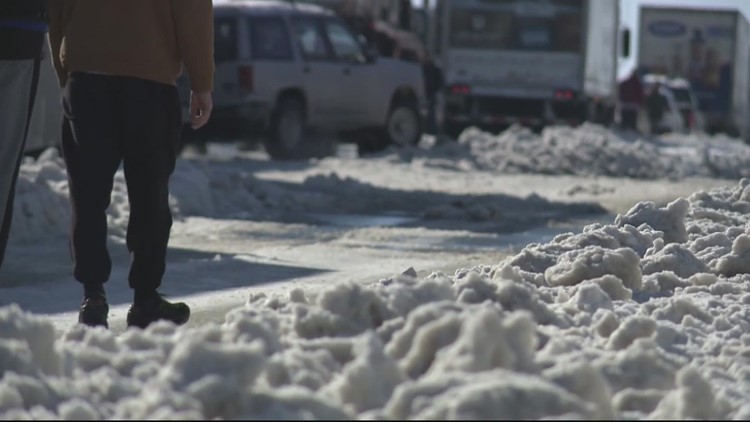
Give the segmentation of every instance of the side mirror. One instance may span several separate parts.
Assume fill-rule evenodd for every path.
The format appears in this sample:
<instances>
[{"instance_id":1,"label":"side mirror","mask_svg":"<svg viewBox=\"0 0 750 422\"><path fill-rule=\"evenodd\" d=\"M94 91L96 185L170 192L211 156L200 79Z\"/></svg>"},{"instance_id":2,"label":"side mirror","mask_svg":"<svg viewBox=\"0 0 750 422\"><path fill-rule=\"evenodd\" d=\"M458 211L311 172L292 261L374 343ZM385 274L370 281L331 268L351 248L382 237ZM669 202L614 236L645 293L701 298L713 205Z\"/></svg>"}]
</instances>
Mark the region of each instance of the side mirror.
<instances>
[{"instance_id":1,"label":"side mirror","mask_svg":"<svg viewBox=\"0 0 750 422\"><path fill-rule=\"evenodd\" d=\"M620 52L622 58L629 58L631 51L631 29L626 28L621 31L621 54Z\"/></svg>"}]
</instances>

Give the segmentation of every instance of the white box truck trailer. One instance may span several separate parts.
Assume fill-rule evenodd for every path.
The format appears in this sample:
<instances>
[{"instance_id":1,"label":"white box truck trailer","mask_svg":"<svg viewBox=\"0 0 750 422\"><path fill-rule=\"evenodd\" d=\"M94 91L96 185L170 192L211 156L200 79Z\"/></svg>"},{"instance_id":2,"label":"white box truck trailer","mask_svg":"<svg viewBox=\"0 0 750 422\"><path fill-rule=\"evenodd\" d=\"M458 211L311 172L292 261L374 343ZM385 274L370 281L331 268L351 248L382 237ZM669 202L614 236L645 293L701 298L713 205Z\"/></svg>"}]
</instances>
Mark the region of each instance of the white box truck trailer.
<instances>
[{"instance_id":1,"label":"white box truck trailer","mask_svg":"<svg viewBox=\"0 0 750 422\"><path fill-rule=\"evenodd\" d=\"M744 15L737 10L725 9L703 9L643 6L640 10L639 36L637 66L641 73L652 73L687 79L698 101L698 108L705 118L704 129L710 133L722 132L748 139L750 135L750 25Z\"/></svg>"},{"instance_id":2,"label":"white box truck trailer","mask_svg":"<svg viewBox=\"0 0 750 422\"><path fill-rule=\"evenodd\" d=\"M593 117L598 105L611 110L616 101L617 54L619 23L619 0L439 0L431 11L429 21L431 27L429 44L445 74L446 89L443 110L444 126L449 134L456 134L469 125L486 126L506 126L515 122L536 128L551 124L578 124Z\"/></svg>"}]
</instances>

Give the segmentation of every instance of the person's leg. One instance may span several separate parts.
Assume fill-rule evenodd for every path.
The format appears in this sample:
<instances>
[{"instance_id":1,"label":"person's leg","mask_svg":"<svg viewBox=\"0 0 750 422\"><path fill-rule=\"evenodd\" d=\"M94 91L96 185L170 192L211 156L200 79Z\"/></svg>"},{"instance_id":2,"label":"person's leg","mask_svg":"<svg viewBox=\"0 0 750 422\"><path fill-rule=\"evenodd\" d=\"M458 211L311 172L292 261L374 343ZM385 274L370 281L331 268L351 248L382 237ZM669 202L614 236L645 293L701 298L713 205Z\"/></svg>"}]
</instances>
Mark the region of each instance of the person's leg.
<instances>
[{"instance_id":1,"label":"person's leg","mask_svg":"<svg viewBox=\"0 0 750 422\"><path fill-rule=\"evenodd\" d=\"M625 123L624 126L629 129L635 130L637 125L637 110L628 109L624 111L625 114L624 119Z\"/></svg>"},{"instance_id":2,"label":"person's leg","mask_svg":"<svg viewBox=\"0 0 750 422\"><path fill-rule=\"evenodd\" d=\"M86 296L103 292L103 285L109 279L111 271L111 259L107 248L108 228L106 211L110 203L114 177L121 160L121 156L115 124L115 109L110 76L74 73L70 77L63 91L64 117L62 139L62 150L67 169L72 216L70 244L75 279L84 285Z\"/></svg>"},{"instance_id":3,"label":"person's leg","mask_svg":"<svg viewBox=\"0 0 750 422\"><path fill-rule=\"evenodd\" d=\"M428 109L427 118L427 133L436 136L438 135L437 130L437 112L436 108L437 106L435 97L431 96L428 100L428 104L427 105Z\"/></svg>"},{"instance_id":4,"label":"person's leg","mask_svg":"<svg viewBox=\"0 0 750 422\"><path fill-rule=\"evenodd\" d=\"M172 217L169 205L169 179L175 167L180 130L180 109L176 88L168 85L134 78L118 78L120 116L125 117L119 121L121 144L123 148L124 170L128 189L130 212L127 234L127 245L132 257L129 284L135 290L155 291L160 286L165 270L166 255L172 222Z\"/></svg>"},{"instance_id":5,"label":"person's leg","mask_svg":"<svg viewBox=\"0 0 750 422\"><path fill-rule=\"evenodd\" d=\"M132 258L128 284L134 291L134 304L128 315L128 324L143 327L158 319L165 319L180 324L186 322L189 315L189 308L184 304L172 304L163 300L157 293L166 269L166 256L172 221L171 211L169 205L169 179L175 167L181 126L181 112L178 94L174 86L132 78L120 78L118 85L119 114L121 118L118 123L123 151L125 177L128 188L130 212L126 241Z\"/></svg>"},{"instance_id":6,"label":"person's leg","mask_svg":"<svg viewBox=\"0 0 750 422\"><path fill-rule=\"evenodd\" d=\"M3 262L9 238L12 219L16 183L24 150L26 137L38 80L39 60L16 60L12 61L0 61L0 92L4 93L0 97L0 268Z\"/></svg>"},{"instance_id":7,"label":"person's leg","mask_svg":"<svg viewBox=\"0 0 750 422\"><path fill-rule=\"evenodd\" d=\"M654 116L650 116L649 119L649 133L652 135L657 135L659 130L658 123L661 120Z\"/></svg>"}]
</instances>

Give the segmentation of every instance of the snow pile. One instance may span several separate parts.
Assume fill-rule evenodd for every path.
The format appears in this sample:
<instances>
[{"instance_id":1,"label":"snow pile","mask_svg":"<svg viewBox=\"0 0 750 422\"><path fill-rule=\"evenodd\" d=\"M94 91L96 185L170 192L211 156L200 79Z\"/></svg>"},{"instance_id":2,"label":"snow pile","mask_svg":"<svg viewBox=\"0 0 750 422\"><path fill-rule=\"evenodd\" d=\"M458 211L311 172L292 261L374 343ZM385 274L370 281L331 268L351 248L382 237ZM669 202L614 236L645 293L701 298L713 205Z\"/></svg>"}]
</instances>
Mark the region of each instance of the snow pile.
<instances>
[{"instance_id":1,"label":"snow pile","mask_svg":"<svg viewBox=\"0 0 750 422\"><path fill-rule=\"evenodd\" d=\"M67 176L62 158L52 149L44 152L36 161L28 157L21 167L16 185L13 219L11 227L10 242L44 237L65 236L69 230L71 214L69 209Z\"/></svg>"},{"instance_id":2,"label":"snow pile","mask_svg":"<svg viewBox=\"0 0 750 422\"><path fill-rule=\"evenodd\" d=\"M292 193L276 187L271 183L260 181L247 172L243 172L231 167L215 163L186 160L179 160L170 182L170 203L174 217L178 219L186 216L227 217L249 215L261 215L269 210L283 210L297 206ZM63 160L54 149L49 149L36 160L27 158L21 167L17 184L10 241L17 242L68 235L71 217L66 168ZM108 224L111 235L125 236L129 213L128 194L123 172L121 168L115 175L111 203L107 211Z\"/></svg>"},{"instance_id":3,"label":"snow pile","mask_svg":"<svg viewBox=\"0 0 750 422\"><path fill-rule=\"evenodd\" d=\"M411 161L427 166L472 170L487 170L512 173L572 174L585 176L600 175L653 179L704 176L737 179L750 176L750 147L736 140L720 137L709 138L683 135L668 135L658 139L645 137L631 138L596 125L585 124L577 128L563 127L547 127L541 136L519 126L514 126L497 136L471 128L466 130L458 141L412 149L404 148L379 158L384 160ZM236 218L270 216L283 212L344 210L348 212L370 212L374 209L396 208L402 211L420 211L426 219L447 218L468 221L500 220L518 204L525 211L538 199L539 205L549 208L553 205L538 198L495 197L459 198L450 203L431 192L385 190L354 179L339 177L336 173L310 176L297 188L255 178L245 162L218 162L182 159L178 162L170 183L171 203L175 217L194 216ZM70 216L66 170L63 161L54 150L48 150L36 161L29 159L22 165L17 186L11 242L26 241L43 237L66 236L69 230ZM124 236L129 211L127 190L122 171L116 174L108 217L111 234Z\"/></svg>"},{"instance_id":4,"label":"snow pile","mask_svg":"<svg viewBox=\"0 0 750 422\"><path fill-rule=\"evenodd\" d=\"M170 182L170 204L175 219L193 216L216 218L276 218L285 213L315 212L324 213L377 213L383 210L410 213L431 220L448 219L479 222L508 220L517 216L544 218L601 213L604 209L592 203L573 204L553 202L536 195L520 198L507 195L446 195L431 191L415 191L383 188L349 177L341 177L335 172L309 176L298 184L285 184L261 180L252 174L253 169L239 159L237 163L204 160L179 160ZM25 242L43 238L68 236L71 215L68 196L67 175L63 159L51 149L36 161L30 159L20 168L10 242ZM107 212L110 235L125 237L129 215L129 202L124 174L121 169L115 174L111 202Z\"/></svg>"},{"instance_id":5,"label":"snow pile","mask_svg":"<svg viewBox=\"0 0 750 422\"><path fill-rule=\"evenodd\" d=\"M13 306L0 308L0 419L59 418L425 419L652 418L746 419L750 411L750 289L750 180L744 179L734 187L691 195L661 208L641 202L609 225L590 225L580 233L561 234L547 244L531 244L520 253L500 263L458 270L453 276L436 272L420 280L413 270L367 285L341 283L318 291L294 289L284 296L251 295L245 307L229 312L223 324L190 329L159 323L144 331L130 330L118 336L108 331L75 326L57 340L50 324Z\"/></svg>"},{"instance_id":6,"label":"snow pile","mask_svg":"<svg viewBox=\"0 0 750 422\"><path fill-rule=\"evenodd\" d=\"M586 123L578 127L558 126L546 127L541 134L536 134L527 128L515 125L497 135L482 131L476 128L468 128L461 135L457 143L447 143L436 145L417 151L398 151L399 159L422 160L426 166L491 170L506 173L562 174L572 175L626 177L642 179L677 178L700 176L734 179L750 176L750 146L739 140L722 137L691 136L674 134L659 138L617 132L598 125Z\"/></svg>"}]
</instances>

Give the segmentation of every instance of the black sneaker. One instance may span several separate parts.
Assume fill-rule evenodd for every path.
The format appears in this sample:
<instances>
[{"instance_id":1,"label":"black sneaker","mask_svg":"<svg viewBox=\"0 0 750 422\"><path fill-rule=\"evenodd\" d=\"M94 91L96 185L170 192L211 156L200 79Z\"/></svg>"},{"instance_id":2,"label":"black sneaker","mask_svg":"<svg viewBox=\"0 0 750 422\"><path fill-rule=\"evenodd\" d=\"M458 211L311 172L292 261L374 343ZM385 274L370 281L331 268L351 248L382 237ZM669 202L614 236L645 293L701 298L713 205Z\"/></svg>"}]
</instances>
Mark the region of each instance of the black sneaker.
<instances>
[{"instance_id":1,"label":"black sneaker","mask_svg":"<svg viewBox=\"0 0 750 422\"><path fill-rule=\"evenodd\" d=\"M170 321L178 325L181 325L187 322L190 316L190 309L187 304L180 302L176 303L172 303L166 300L160 295L156 295L153 300L146 302L132 305L129 310L127 316L127 326L138 327L144 329L150 324L159 320L163 320Z\"/></svg>"},{"instance_id":2,"label":"black sneaker","mask_svg":"<svg viewBox=\"0 0 750 422\"><path fill-rule=\"evenodd\" d=\"M109 309L106 299L102 297L98 297L94 298L85 298L81 306L79 313L79 323L93 327L102 326L100 327L108 328L108 323L107 321Z\"/></svg>"}]
</instances>

